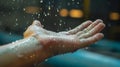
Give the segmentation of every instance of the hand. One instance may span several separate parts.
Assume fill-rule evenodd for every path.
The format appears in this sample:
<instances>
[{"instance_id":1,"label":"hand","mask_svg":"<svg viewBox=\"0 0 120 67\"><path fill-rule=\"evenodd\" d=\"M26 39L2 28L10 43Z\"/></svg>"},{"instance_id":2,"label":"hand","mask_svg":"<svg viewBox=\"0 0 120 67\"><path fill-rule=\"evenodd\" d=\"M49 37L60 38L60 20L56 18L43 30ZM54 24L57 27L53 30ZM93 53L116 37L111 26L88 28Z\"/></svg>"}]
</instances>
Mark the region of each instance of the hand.
<instances>
[{"instance_id":1,"label":"hand","mask_svg":"<svg viewBox=\"0 0 120 67\"><path fill-rule=\"evenodd\" d=\"M60 32L56 33L56 32L49 31L43 28L40 22L36 20L34 21L32 25L30 25L26 31L24 33L24 38L30 37L31 36L35 36L40 42L40 44L42 44L44 51L44 52L49 53L51 53L55 55L68 52L72 52L80 48L83 48L88 46L94 43L102 38L103 38L104 35L101 33L99 33L105 26L102 20L99 19L93 22L91 21L87 21L85 22L73 29L68 31Z\"/></svg>"}]
</instances>

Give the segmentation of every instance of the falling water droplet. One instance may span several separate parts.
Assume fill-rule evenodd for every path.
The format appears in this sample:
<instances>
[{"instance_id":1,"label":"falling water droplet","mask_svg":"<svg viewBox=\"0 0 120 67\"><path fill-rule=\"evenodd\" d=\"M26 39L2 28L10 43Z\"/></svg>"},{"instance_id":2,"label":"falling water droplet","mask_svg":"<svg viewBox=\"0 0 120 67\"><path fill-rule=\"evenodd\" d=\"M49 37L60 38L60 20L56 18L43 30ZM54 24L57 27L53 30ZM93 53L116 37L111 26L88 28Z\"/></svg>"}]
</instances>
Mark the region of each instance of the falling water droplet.
<instances>
[{"instance_id":1,"label":"falling water droplet","mask_svg":"<svg viewBox=\"0 0 120 67\"><path fill-rule=\"evenodd\" d=\"M68 30L71 30L71 28L70 26Z\"/></svg>"},{"instance_id":2,"label":"falling water droplet","mask_svg":"<svg viewBox=\"0 0 120 67\"><path fill-rule=\"evenodd\" d=\"M51 8L52 7L48 6L48 10L51 10Z\"/></svg>"},{"instance_id":3,"label":"falling water droplet","mask_svg":"<svg viewBox=\"0 0 120 67\"><path fill-rule=\"evenodd\" d=\"M45 61L48 61L48 59L45 59Z\"/></svg>"},{"instance_id":4,"label":"falling water droplet","mask_svg":"<svg viewBox=\"0 0 120 67\"><path fill-rule=\"evenodd\" d=\"M12 42L12 44L15 44L15 42Z\"/></svg>"},{"instance_id":5,"label":"falling water droplet","mask_svg":"<svg viewBox=\"0 0 120 67\"><path fill-rule=\"evenodd\" d=\"M18 26L18 23L15 23L15 26Z\"/></svg>"},{"instance_id":6,"label":"falling water droplet","mask_svg":"<svg viewBox=\"0 0 120 67\"><path fill-rule=\"evenodd\" d=\"M71 0L74 1L76 0Z\"/></svg>"},{"instance_id":7,"label":"falling water droplet","mask_svg":"<svg viewBox=\"0 0 120 67\"><path fill-rule=\"evenodd\" d=\"M56 23L53 24L56 25Z\"/></svg>"},{"instance_id":8,"label":"falling water droplet","mask_svg":"<svg viewBox=\"0 0 120 67\"><path fill-rule=\"evenodd\" d=\"M59 21L62 22L62 20Z\"/></svg>"},{"instance_id":9,"label":"falling water droplet","mask_svg":"<svg viewBox=\"0 0 120 67\"><path fill-rule=\"evenodd\" d=\"M80 4L80 2L77 2L77 4Z\"/></svg>"},{"instance_id":10,"label":"falling water droplet","mask_svg":"<svg viewBox=\"0 0 120 67\"><path fill-rule=\"evenodd\" d=\"M17 17L15 20L18 21Z\"/></svg>"},{"instance_id":11,"label":"falling water droplet","mask_svg":"<svg viewBox=\"0 0 120 67\"><path fill-rule=\"evenodd\" d=\"M59 9L57 9L57 12L59 12Z\"/></svg>"},{"instance_id":12,"label":"falling water droplet","mask_svg":"<svg viewBox=\"0 0 120 67\"><path fill-rule=\"evenodd\" d=\"M14 1L16 0L12 0Z\"/></svg>"},{"instance_id":13,"label":"falling water droplet","mask_svg":"<svg viewBox=\"0 0 120 67\"><path fill-rule=\"evenodd\" d=\"M51 13L47 13L48 17L50 14Z\"/></svg>"},{"instance_id":14,"label":"falling water droplet","mask_svg":"<svg viewBox=\"0 0 120 67\"><path fill-rule=\"evenodd\" d=\"M23 12L24 11L27 9L23 8Z\"/></svg>"},{"instance_id":15,"label":"falling water droplet","mask_svg":"<svg viewBox=\"0 0 120 67\"><path fill-rule=\"evenodd\" d=\"M62 26L61 22L60 24L59 22L59 26Z\"/></svg>"},{"instance_id":16,"label":"falling water droplet","mask_svg":"<svg viewBox=\"0 0 120 67\"><path fill-rule=\"evenodd\" d=\"M70 6L70 2L68 2L67 5Z\"/></svg>"},{"instance_id":17,"label":"falling water droplet","mask_svg":"<svg viewBox=\"0 0 120 67\"><path fill-rule=\"evenodd\" d=\"M9 35L13 34L11 33L10 31Z\"/></svg>"},{"instance_id":18,"label":"falling water droplet","mask_svg":"<svg viewBox=\"0 0 120 67\"><path fill-rule=\"evenodd\" d=\"M40 3L43 3L43 0L40 0Z\"/></svg>"},{"instance_id":19,"label":"falling water droplet","mask_svg":"<svg viewBox=\"0 0 120 67\"><path fill-rule=\"evenodd\" d=\"M55 16L58 16L56 13Z\"/></svg>"}]
</instances>

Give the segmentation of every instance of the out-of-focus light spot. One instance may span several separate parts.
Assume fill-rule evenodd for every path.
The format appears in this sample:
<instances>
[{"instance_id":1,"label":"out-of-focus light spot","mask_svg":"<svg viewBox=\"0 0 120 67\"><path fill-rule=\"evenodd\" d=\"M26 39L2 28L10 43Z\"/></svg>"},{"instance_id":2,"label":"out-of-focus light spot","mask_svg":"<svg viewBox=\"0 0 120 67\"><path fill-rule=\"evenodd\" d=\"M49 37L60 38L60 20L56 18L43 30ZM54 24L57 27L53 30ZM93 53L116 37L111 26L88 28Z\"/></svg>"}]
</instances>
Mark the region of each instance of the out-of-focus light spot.
<instances>
[{"instance_id":1,"label":"out-of-focus light spot","mask_svg":"<svg viewBox=\"0 0 120 67\"><path fill-rule=\"evenodd\" d=\"M76 9L72 9L69 14L70 14L70 17L75 18L82 18L83 16L83 11L81 10Z\"/></svg>"},{"instance_id":2,"label":"out-of-focus light spot","mask_svg":"<svg viewBox=\"0 0 120 67\"><path fill-rule=\"evenodd\" d=\"M60 12L60 16L64 17L68 16L68 10L66 9L61 9Z\"/></svg>"},{"instance_id":3,"label":"out-of-focus light spot","mask_svg":"<svg viewBox=\"0 0 120 67\"><path fill-rule=\"evenodd\" d=\"M51 10L51 8L52 7L48 6L48 10Z\"/></svg>"},{"instance_id":4,"label":"out-of-focus light spot","mask_svg":"<svg viewBox=\"0 0 120 67\"><path fill-rule=\"evenodd\" d=\"M111 20L119 20L120 16L118 12L114 12L110 13L110 16L109 16Z\"/></svg>"},{"instance_id":5,"label":"out-of-focus light spot","mask_svg":"<svg viewBox=\"0 0 120 67\"><path fill-rule=\"evenodd\" d=\"M35 14L40 12L42 9L38 7L34 6L29 6L27 7L26 7L22 10L25 11L27 13L31 14Z\"/></svg>"}]
</instances>

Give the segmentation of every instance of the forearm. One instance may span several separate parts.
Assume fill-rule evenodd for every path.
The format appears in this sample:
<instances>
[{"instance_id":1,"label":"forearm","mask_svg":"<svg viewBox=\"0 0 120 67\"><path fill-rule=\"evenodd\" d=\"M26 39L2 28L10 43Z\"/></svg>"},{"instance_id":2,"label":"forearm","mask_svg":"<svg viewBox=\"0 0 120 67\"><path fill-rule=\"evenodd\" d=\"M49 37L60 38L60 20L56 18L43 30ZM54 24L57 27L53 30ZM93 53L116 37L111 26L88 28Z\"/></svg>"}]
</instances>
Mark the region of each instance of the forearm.
<instances>
[{"instance_id":1,"label":"forearm","mask_svg":"<svg viewBox=\"0 0 120 67\"><path fill-rule=\"evenodd\" d=\"M29 38L24 39L11 43L7 45L3 46L0 47L0 67L9 67L7 66L12 67L18 67L31 65L35 63L40 62L49 57L50 55L49 53L45 53L43 49L43 46L39 43L37 39L33 37L29 37Z\"/></svg>"}]
</instances>

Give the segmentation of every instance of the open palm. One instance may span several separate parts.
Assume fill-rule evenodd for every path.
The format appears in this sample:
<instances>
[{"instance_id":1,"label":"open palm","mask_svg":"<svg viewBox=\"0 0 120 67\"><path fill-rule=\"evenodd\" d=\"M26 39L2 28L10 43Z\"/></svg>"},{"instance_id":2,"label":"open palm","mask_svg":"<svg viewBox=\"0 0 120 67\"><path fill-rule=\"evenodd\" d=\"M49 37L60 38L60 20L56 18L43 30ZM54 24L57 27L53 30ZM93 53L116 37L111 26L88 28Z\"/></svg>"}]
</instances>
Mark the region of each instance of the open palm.
<instances>
[{"instance_id":1,"label":"open palm","mask_svg":"<svg viewBox=\"0 0 120 67\"><path fill-rule=\"evenodd\" d=\"M57 32L59 33L54 32L44 29L39 21L35 20L32 25L31 24L25 32L24 31L24 35L25 39L27 37L34 36L39 39L40 43L42 43L42 45L43 45L46 52L50 52L55 54L59 54L69 52L74 51L80 48L83 48L90 45L94 43L102 38L103 38L103 34L101 33L99 33L105 26L102 20L99 19L93 22L91 21L87 21L83 23L75 28L71 30L62 32Z\"/></svg>"}]
</instances>

